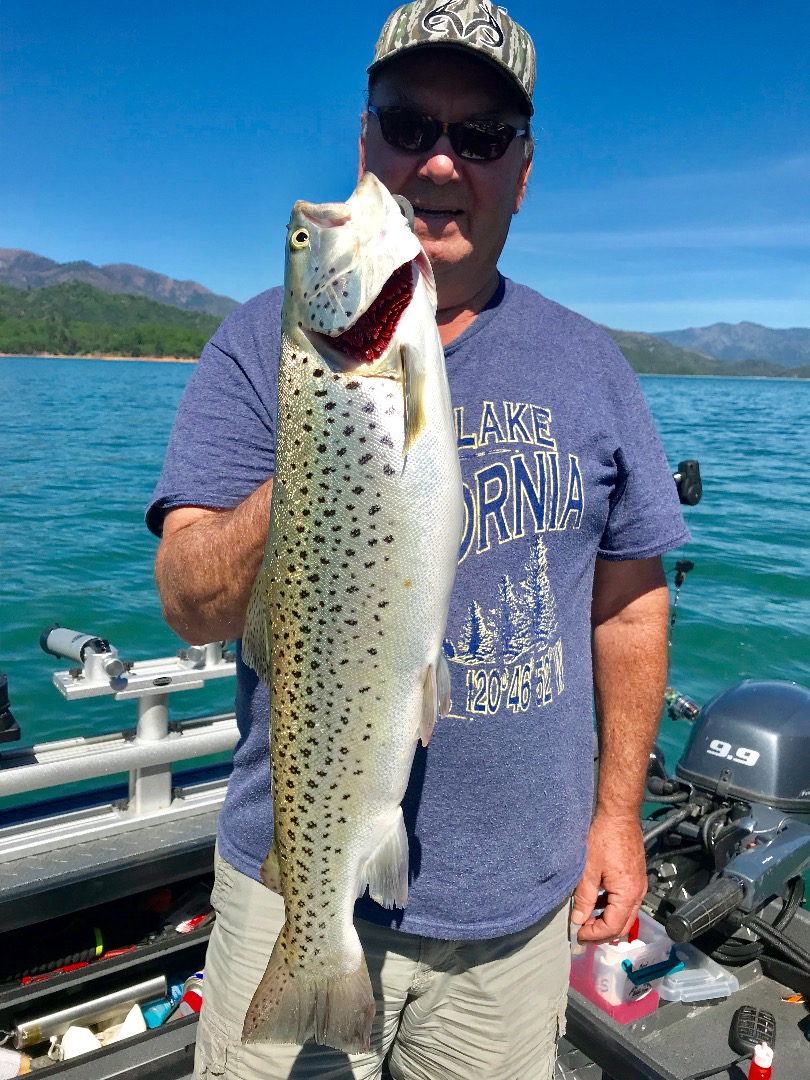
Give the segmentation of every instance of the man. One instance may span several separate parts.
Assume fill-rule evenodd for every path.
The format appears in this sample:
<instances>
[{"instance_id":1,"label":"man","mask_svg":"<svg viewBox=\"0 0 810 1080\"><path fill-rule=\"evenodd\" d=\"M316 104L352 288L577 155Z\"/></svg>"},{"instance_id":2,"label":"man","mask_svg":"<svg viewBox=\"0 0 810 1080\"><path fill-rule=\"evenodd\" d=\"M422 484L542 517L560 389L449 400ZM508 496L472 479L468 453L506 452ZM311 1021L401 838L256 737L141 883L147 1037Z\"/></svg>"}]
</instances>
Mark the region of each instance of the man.
<instances>
[{"instance_id":1,"label":"man","mask_svg":"<svg viewBox=\"0 0 810 1080\"><path fill-rule=\"evenodd\" d=\"M530 175L534 49L526 32L489 2L418 0L391 15L377 44L360 144L360 163L415 206L415 230L433 265L465 487L467 521L445 641L453 681L451 715L438 724L428 750L418 749L404 807L411 848L411 895L405 912L385 912L366 897L357 905L358 925L378 1003L370 1053L348 1057L326 1048L239 1044L242 1020L283 920L282 901L260 884L258 871L271 840L267 692L240 662L236 697L241 737L221 822L214 903L219 915L206 964L206 995L198 1043L198 1076L378 1078L385 1058L394 1080L544 1080L552 1076L556 1036L563 1030L569 958L569 898L581 941L607 941L629 928L647 886L638 816L644 773L664 690L668 596L659 556L687 540L672 479L637 382L612 341L586 320L499 276L497 262ZM278 289L250 301L226 320L204 352L181 406L148 521L162 536L156 570L167 622L188 642L238 637L266 538L273 467L276 356L281 295ZM601 770L593 820L591 735L594 694L601 745Z\"/></svg>"}]
</instances>

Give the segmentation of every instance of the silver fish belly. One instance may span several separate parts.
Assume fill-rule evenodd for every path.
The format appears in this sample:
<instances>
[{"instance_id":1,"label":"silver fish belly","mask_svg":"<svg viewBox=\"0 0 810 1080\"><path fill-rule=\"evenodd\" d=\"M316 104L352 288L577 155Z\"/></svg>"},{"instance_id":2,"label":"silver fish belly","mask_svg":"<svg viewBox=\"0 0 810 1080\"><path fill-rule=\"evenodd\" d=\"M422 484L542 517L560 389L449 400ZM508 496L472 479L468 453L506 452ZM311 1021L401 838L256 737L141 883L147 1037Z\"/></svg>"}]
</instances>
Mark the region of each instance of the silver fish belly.
<instances>
[{"instance_id":1,"label":"silver fish belly","mask_svg":"<svg viewBox=\"0 0 810 1080\"><path fill-rule=\"evenodd\" d=\"M267 548L248 611L242 653L271 689L271 759L275 840L263 868L264 882L284 895L286 921L246 1017L243 1036L248 1041L304 1042L308 1037L349 1052L367 1048L375 1007L364 956L353 922L354 900L366 890L384 906L405 906L408 888L408 843L400 807L418 737L426 743L438 715L449 707L449 678L441 647L463 521L461 480L444 365L425 269L414 266L412 292L386 351L369 362L342 361L318 335L301 336L285 321L280 362L276 465ZM355 194L352 212L359 217L366 195L385 204L385 240L397 224L385 200L391 197L374 178L366 177ZM356 256L356 273L363 273L362 252ZM407 256L398 273L409 275Z\"/></svg>"}]
</instances>

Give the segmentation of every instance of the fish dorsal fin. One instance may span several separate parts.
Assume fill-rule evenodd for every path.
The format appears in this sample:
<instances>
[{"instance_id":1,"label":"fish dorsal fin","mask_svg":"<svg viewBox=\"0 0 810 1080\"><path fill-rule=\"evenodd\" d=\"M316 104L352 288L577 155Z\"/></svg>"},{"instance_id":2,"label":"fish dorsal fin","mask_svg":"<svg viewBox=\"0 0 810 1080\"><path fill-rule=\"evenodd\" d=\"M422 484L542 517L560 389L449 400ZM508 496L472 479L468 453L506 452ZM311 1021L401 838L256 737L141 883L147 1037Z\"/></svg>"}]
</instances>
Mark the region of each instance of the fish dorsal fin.
<instances>
[{"instance_id":1,"label":"fish dorsal fin","mask_svg":"<svg viewBox=\"0 0 810 1080\"><path fill-rule=\"evenodd\" d=\"M270 576L263 566L253 586L247 610L242 640L242 660L254 670L265 685L270 689L272 684L272 641L268 615Z\"/></svg>"},{"instance_id":2,"label":"fish dorsal fin","mask_svg":"<svg viewBox=\"0 0 810 1080\"><path fill-rule=\"evenodd\" d=\"M404 401L404 434L403 457L406 457L426 428L427 420L425 408L425 370L416 349L402 343L400 347L401 371Z\"/></svg>"},{"instance_id":3,"label":"fish dorsal fin","mask_svg":"<svg viewBox=\"0 0 810 1080\"><path fill-rule=\"evenodd\" d=\"M275 840L274 840L260 869L260 875L264 884L268 889L277 893L281 894L282 890L281 873L278 855Z\"/></svg>"},{"instance_id":4,"label":"fish dorsal fin","mask_svg":"<svg viewBox=\"0 0 810 1080\"><path fill-rule=\"evenodd\" d=\"M408 862L409 846L401 807L397 806L389 826L381 836L378 845L367 861L360 877L358 895L362 895L367 884L371 898L384 907L405 907L408 899Z\"/></svg>"}]
</instances>

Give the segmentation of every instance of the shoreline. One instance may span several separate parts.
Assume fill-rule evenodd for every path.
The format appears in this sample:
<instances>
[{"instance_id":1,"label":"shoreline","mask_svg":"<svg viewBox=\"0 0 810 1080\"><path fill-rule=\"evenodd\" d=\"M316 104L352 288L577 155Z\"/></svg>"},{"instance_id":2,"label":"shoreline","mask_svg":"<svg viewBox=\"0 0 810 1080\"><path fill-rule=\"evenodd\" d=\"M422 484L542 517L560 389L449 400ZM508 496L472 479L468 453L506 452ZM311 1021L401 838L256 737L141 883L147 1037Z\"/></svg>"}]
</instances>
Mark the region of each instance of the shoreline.
<instances>
[{"instance_id":1,"label":"shoreline","mask_svg":"<svg viewBox=\"0 0 810 1080\"><path fill-rule=\"evenodd\" d=\"M79 356L72 354L55 354L49 353L25 354L0 352L0 358L15 358L31 360L44 359L62 359L92 361L104 360L109 361L194 364L198 363L198 358L163 356L142 356L136 357L106 354ZM638 377L709 379L719 378L784 381L800 383L809 381L807 376L769 375L742 375L720 372L712 374L649 372L635 372Z\"/></svg>"},{"instance_id":2,"label":"shoreline","mask_svg":"<svg viewBox=\"0 0 810 1080\"><path fill-rule=\"evenodd\" d=\"M74 354L53 354L49 353L29 354L10 353L0 352L0 358L40 359L102 360L117 361L171 363L197 363L197 358L164 356L160 357L154 356L126 356L105 354L78 356Z\"/></svg>"}]
</instances>

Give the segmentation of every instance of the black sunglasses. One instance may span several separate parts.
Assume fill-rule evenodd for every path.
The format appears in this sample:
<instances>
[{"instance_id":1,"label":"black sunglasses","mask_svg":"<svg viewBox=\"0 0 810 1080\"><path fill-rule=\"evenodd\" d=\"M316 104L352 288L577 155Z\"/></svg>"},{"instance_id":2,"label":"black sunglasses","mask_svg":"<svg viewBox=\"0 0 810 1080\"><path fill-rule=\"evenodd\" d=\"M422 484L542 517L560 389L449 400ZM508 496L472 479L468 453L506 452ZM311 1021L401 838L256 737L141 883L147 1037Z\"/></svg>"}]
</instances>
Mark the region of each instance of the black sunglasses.
<instances>
[{"instance_id":1,"label":"black sunglasses","mask_svg":"<svg viewBox=\"0 0 810 1080\"><path fill-rule=\"evenodd\" d=\"M454 151L461 158L473 161L494 161L502 157L515 137L527 135L528 128L519 129L502 121L484 119L455 122L445 122L401 106L382 106L368 105L368 111L377 117L384 140L394 148L408 152L420 153L432 148L442 134L447 134Z\"/></svg>"}]
</instances>

